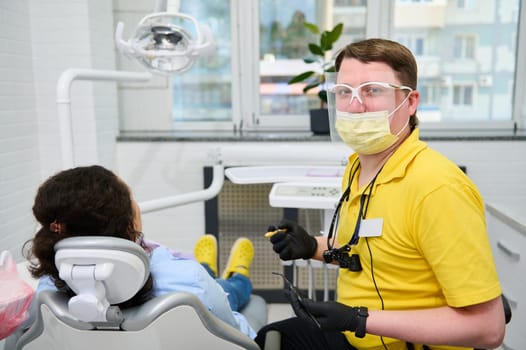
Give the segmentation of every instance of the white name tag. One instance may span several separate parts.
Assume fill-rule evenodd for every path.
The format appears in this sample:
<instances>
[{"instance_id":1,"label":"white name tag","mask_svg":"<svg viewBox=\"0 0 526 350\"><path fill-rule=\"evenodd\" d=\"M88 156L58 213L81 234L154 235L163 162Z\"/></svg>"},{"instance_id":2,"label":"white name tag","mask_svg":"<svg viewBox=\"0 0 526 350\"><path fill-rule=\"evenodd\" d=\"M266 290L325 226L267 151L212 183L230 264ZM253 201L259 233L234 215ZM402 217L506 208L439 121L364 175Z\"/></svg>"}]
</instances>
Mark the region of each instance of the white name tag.
<instances>
[{"instance_id":1,"label":"white name tag","mask_svg":"<svg viewBox=\"0 0 526 350\"><path fill-rule=\"evenodd\" d=\"M370 219L362 219L360 224L359 237L378 237L382 235L383 219L384 218L374 218Z\"/></svg>"}]
</instances>

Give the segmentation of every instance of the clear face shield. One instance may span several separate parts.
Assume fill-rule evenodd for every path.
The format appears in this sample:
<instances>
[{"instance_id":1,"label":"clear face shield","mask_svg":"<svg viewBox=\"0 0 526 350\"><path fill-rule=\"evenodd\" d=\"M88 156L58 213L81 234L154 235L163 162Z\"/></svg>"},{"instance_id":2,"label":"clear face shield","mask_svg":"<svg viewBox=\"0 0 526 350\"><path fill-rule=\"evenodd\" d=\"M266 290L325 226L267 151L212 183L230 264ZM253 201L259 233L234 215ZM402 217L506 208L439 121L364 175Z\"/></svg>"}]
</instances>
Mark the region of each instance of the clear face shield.
<instances>
[{"instance_id":1,"label":"clear face shield","mask_svg":"<svg viewBox=\"0 0 526 350\"><path fill-rule=\"evenodd\" d=\"M150 71L165 75L185 72L193 66L198 57L212 54L215 48L211 31L208 27L201 25L193 17L184 14L163 12L149 15L143 18L128 41L122 39L124 27L123 23L119 22L116 29L115 38L118 49L126 56L136 59ZM189 30L185 29L182 25L190 26ZM195 32L195 38L190 34Z\"/></svg>"},{"instance_id":2,"label":"clear face shield","mask_svg":"<svg viewBox=\"0 0 526 350\"><path fill-rule=\"evenodd\" d=\"M385 82L374 81L366 82L354 87L342 81L338 81L337 72L326 74L326 85L329 116L331 140L335 142L348 141L342 139L342 123L344 122L350 125L345 128L351 128L350 132L358 134L354 137L364 137L374 133L378 135L381 132L390 134L389 125L390 118L407 100L412 89L408 87Z\"/></svg>"}]
</instances>

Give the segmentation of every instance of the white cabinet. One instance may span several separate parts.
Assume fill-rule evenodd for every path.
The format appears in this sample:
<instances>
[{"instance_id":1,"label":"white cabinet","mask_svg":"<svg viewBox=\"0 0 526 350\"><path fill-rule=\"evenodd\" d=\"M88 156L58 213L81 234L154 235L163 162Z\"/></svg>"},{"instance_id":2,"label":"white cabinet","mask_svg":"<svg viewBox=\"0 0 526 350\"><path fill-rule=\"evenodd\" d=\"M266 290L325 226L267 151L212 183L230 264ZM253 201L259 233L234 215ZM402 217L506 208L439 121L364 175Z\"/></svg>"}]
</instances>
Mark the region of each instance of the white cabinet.
<instances>
[{"instance_id":1,"label":"white cabinet","mask_svg":"<svg viewBox=\"0 0 526 350\"><path fill-rule=\"evenodd\" d=\"M526 349L526 334L524 326L526 323L526 227L515 218L508 215L496 205L488 205L486 207L488 230L494 257L504 294L509 301L512 311L512 320L507 326L503 349L521 350ZM521 220L526 220L523 216Z\"/></svg>"}]
</instances>

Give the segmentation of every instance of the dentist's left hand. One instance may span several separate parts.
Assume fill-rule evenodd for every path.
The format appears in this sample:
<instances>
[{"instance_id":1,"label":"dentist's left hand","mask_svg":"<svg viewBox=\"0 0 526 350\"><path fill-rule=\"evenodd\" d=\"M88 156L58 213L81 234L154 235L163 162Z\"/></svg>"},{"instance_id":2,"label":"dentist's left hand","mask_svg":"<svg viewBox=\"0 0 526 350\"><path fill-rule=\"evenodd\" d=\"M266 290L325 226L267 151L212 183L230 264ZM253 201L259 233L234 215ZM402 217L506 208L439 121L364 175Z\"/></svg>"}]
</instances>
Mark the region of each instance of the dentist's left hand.
<instances>
[{"instance_id":1,"label":"dentist's left hand","mask_svg":"<svg viewBox=\"0 0 526 350\"><path fill-rule=\"evenodd\" d=\"M357 337L362 337L365 335L366 325L366 320L368 316L368 312L366 307L351 307L335 301L317 302L310 299L305 299L302 303L303 307L308 310L311 315L315 317L323 330L342 331L353 331Z\"/></svg>"}]
</instances>

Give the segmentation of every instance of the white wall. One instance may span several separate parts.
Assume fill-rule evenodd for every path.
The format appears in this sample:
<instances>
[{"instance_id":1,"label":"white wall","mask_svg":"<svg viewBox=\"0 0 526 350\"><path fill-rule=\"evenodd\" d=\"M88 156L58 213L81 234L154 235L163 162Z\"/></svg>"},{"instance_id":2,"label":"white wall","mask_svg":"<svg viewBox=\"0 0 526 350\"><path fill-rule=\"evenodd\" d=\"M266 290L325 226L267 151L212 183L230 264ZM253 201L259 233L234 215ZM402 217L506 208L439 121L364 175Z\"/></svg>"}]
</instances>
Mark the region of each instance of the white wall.
<instances>
[{"instance_id":1,"label":"white wall","mask_svg":"<svg viewBox=\"0 0 526 350\"><path fill-rule=\"evenodd\" d=\"M113 28L112 3L104 0L77 0L73 1L63 0L30 0L34 73L34 84L37 97L37 113L39 124L42 175L45 177L61 169L60 146L56 100L57 80L66 69L75 68L114 69L115 62L112 32ZM116 83L76 81L71 86L71 113L74 133L75 163L79 165L97 162L111 167L113 163L115 138L118 131Z\"/></svg>"},{"instance_id":2,"label":"white wall","mask_svg":"<svg viewBox=\"0 0 526 350\"><path fill-rule=\"evenodd\" d=\"M126 21L126 36L139 19L153 8L155 1L97 0L0 0L0 250L9 249L19 260L21 244L34 233L36 226L31 214L31 205L39 182L61 169L56 101L56 83L61 72L70 67L81 68L115 69L115 60L119 59L118 68L139 70L138 66L116 55L113 43L114 21L113 16ZM182 193L202 188L202 166L213 163L207 156L207 149L219 146L215 143L143 143L115 145L119 116L131 117L130 129L146 125L158 130L170 121L169 79L159 78L143 86L128 84L117 90L115 83L103 83L75 82L72 89L72 103L75 138L75 155L77 164L89 164L96 162L119 171L134 187L140 200L155 198L160 195ZM525 196L524 142L433 142L437 147L456 161L467 165L470 174L480 186L484 195L494 196L505 194ZM193 240L204 228L202 204L194 204L160 213L148 214L145 219L147 232L185 247L190 247ZM241 148L261 147L268 149L272 144L237 143L229 145ZM170 229L187 235L179 241L180 236L170 236ZM290 153L297 162L298 154L310 154L299 149L297 153ZM238 162L255 161L250 157L240 157Z\"/></svg>"},{"instance_id":3,"label":"white wall","mask_svg":"<svg viewBox=\"0 0 526 350\"><path fill-rule=\"evenodd\" d=\"M33 83L33 70L30 19L30 9L27 1L13 1L1 0L0 5L0 234L0 250L7 249L11 250L15 256L19 256L22 243L31 236L33 228L30 203L35 193L36 185L40 179L39 131L36 116L36 99Z\"/></svg>"},{"instance_id":4,"label":"white wall","mask_svg":"<svg viewBox=\"0 0 526 350\"><path fill-rule=\"evenodd\" d=\"M162 196L180 194L203 189L203 166L213 165L217 159L224 159L224 166L248 165L299 164L327 164L340 165L340 160L347 154L334 148L334 144L317 142L277 143L267 142L263 143L251 142L228 143L184 142L138 142L134 143L122 142L117 145L118 172L131 186L139 202L158 198ZM492 198L526 198L526 141L517 142L509 141L434 141L429 144L458 164L467 166L468 174L479 188L485 200L490 202ZM146 214L143 218L143 230L146 236L180 250L191 250L194 243L200 235L204 233L204 204L198 203L163 211ZM234 158L228 156L229 150L237 150Z\"/></svg>"},{"instance_id":5,"label":"white wall","mask_svg":"<svg viewBox=\"0 0 526 350\"><path fill-rule=\"evenodd\" d=\"M203 167L214 165L220 160L224 166L298 164L334 164L341 165L347 155L346 149L331 143L314 143L232 142L119 142L117 148L117 166L119 175L130 185L138 202L161 198L162 197L198 191L204 189ZM191 251L195 242L205 230L204 203L195 203L171 209L150 213L143 216L143 231L148 238L161 242L178 250ZM282 156L287 154L288 158Z\"/></svg>"},{"instance_id":6,"label":"white wall","mask_svg":"<svg viewBox=\"0 0 526 350\"><path fill-rule=\"evenodd\" d=\"M152 80L146 83L126 83L120 84L118 89L120 114L119 123L121 130L148 130L170 130L172 126L172 98L171 77L154 76ZM114 6L113 11L115 23L122 22L124 26L123 40L128 40L133 33L141 19L146 15L154 12L156 0L114 0ZM144 71L144 67L135 60L119 54L115 57L118 70L135 71Z\"/></svg>"},{"instance_id":7,"label":"white wall","mask_svg":"<svg viewBox=\"0 0 526 350\"><path fill-rule=\"evenodd\" d=\"M37 226L32 217L31 208L37 187L42 180L61 169L61 162L56 101L56 83L61 73L68 68L85 68L114 69L113 28L112 2L104 0L0 0L0 216L0 250L9 249L19 261L22 243L33 235ZM85 164L97 162L112 168L115 161L115 138L118 132L117 119L117 91L114 83L103 83L75 82L71 92L76 164Z\"/></svg>"}]
</instances>

